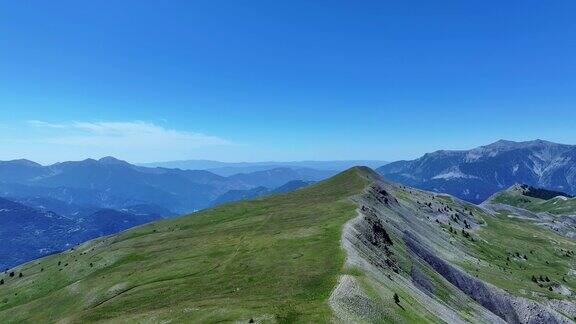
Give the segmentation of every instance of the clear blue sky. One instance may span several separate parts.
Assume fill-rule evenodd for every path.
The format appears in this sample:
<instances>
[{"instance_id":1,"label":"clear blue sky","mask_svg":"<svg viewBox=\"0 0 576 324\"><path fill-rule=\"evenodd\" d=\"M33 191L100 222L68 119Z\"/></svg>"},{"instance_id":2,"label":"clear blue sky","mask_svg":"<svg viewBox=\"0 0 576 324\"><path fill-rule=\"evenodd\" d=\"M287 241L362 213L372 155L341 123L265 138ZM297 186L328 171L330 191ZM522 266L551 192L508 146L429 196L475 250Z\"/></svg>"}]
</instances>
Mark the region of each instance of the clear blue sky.
<instances>
[{"instance_id":1,"label":"clear blue sky","mask_svg":"<svg viewBox=\"0 0 576 324\"><path fill-rule=\"evenodd\" d=\"M500 139L525 140L538 138L576 144L576 2L572 0L452 1L128 1L0 1L0 160L23 157L43 162L113 155L135 162L196 158L232 161L278 160L379 159L392 160L416 157L428 151L474 147Z\"/></svg>"}]
</instances>

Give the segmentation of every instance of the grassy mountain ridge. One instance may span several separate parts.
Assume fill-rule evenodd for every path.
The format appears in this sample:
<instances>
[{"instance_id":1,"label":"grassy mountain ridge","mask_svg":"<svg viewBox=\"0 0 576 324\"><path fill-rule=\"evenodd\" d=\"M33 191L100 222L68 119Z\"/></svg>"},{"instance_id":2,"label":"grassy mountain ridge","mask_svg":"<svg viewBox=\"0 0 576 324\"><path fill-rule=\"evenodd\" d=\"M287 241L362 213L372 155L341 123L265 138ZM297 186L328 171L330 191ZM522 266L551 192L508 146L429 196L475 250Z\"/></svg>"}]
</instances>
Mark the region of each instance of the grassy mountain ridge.
<instances>
[{"instance_id":1,"label":"grassy mountain ridge","mask_svg":"<svg viewBox=\"0 0 576 324\"><path fill-rule=\"evenodd\" d=\"M0 287L0 319L4 322L19 322L23 321L46 322L66 321L75 322L122 319L128 321L173 319L183 321L221 321L250 318L283 321L297 320L308 321L326 321L332 316L326 301L342 267L344 256L338 244L343 224L355 215L355 207L347 198L361 192L368 183L362 169L354 168L323 182L295 192L256 200L225 205L177 219L158 222L133 229L117 235L88 242L73 250L34 261L12 270L23 274L22 279L4 276L6 283Z\"/></svg>"}]
</instances>

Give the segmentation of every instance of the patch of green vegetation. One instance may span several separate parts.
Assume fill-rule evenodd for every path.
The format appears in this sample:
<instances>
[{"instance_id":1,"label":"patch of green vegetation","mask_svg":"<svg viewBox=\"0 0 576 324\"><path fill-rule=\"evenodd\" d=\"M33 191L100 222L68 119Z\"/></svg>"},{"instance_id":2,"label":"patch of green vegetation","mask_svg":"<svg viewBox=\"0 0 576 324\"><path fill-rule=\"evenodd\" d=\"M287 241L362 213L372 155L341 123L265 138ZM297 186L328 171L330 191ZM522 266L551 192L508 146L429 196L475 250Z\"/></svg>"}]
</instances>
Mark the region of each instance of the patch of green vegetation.
<instances>
[{"instance_id":1,"label":"patch of green vegetation","mask_svg":"<svg viewBox=\"0 0 576 324\"><path fill-rule=\"evenodd\" d=\"M437 199L445 203L450 205L454 203L454 201L452 197L451 196L443 195L437 195L436 198Z\"/></svg>"},{"instance_id":2,"label":"patch of green vegetation","mask_svg":"<svg viewBox=\"0 0 576 324\"><path fill-rule=\"evenodd\" d=\"M183 322L216 322L254 319L265 322L329 322L332 315L326 302L342 271L345 255L339 244L343 224L355 216L356 206L347 198L361 193L369 182L366 169L353 168L321 183L287 194L276 195L256 200L229 204L176 219L162 221L146 225L109 237L97 239L60 254L49 256L14 269L24 274L21 279L2 275L6 283L0 286L0 322L75 322L98 321L129 322L173 320Z\"/></svg>"},{"instance_id":3,"label":"patch of green vegetation","mask_svg":"<svg viewBox=\"0 0 576 324\"><path fill-rule=\"evenodd\" d=\"M527 220L512 217L506 212L501 212L495 217L484 217L487 225L476 232L478 239L468 244L473 256L477 257L480 261L463 261L459 263L469 273L508 291L514 294L532 298L536 296L559 299L563 299L565 297L558 292L550 291L550 287L555 284L563 285L575 292L576 286L576 281L570 273L572 266L576 260L572 251L576 251L576 242L558 235ZM540 280L540 276L550 280ZM538 279L533 281L533 276Z\"/></svg>"},{"instance_id":4,"label":"patch of green vegetation","mask_svg":"<svg viewBox=\"0 0 576 324\"><path fill-rule=\"evenodd\" d=\"M568 198L558 197L546 200L527 196L506 191L499 194L492 199L492 202L505 204L525 209L534 212L547 212L558 215L576 214L576 198Z\"/></svg>"},{"instance_id":5,"label":"patch of green vegetation","mask_svg":"<svg viewBox=\"0 0 576 324\"><path fill-rule=\"evenodd\" d=\"M344 270L343 274L351 275L352 276L356 277L360 277L364 276L364 272L360 269L357 267L353 266Z\"/></svg>"},{"instance_id":6,"label":"patch of green vegetation","mask_svg":"<svg viewBox=\"0 0 576 324\"><path fill-rule=\"evenodd\" d=\"M576 214L576 199L574 198L564 200L563 198L555 198L546 201L540 204L539 209L555 214L559 215Z\"/></svg>"}]
</instances>

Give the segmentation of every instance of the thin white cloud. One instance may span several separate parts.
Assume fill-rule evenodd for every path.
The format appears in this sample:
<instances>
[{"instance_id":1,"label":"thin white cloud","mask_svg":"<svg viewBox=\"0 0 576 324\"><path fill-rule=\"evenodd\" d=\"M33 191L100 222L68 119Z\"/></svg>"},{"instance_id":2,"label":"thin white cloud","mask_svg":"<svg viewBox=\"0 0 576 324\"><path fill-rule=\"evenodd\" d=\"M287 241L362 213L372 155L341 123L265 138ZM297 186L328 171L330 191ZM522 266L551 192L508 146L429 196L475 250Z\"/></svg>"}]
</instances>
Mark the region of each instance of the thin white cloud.
<instances>
[{"instance_id":1,"label":"thin white cloud","mask_svg":"<svg viewBox=\"0 0 576 324\"><path fill-rule=\"evenodd\" d=\"M171 129L147 122L141 121L113 122L75 122L63 124L54 124L42 121L35 120L27 122L32 126L46 130L47 134L41 138L34 139L35 142L63 147L82 147L84 151L91 149L95 152L110 152L110 154L116 154L142 156L147 152L167 152L171 151L188 152L197 148L214 146L233 145L230 141L219 137L200 133Z\"/></svg>"},{"instance_id":2,"label":"thin white cloud","mask_svg":"<svg viewBox=\"0 0 576 324\"><path fill-rule=\"evenodd\" d=\"M52 128L59 129L63 129L67 127L66 125L60 124L55 124L37 120L30 120L26 122L32 126L39 127Z\"/></svg>"}]
</instances>

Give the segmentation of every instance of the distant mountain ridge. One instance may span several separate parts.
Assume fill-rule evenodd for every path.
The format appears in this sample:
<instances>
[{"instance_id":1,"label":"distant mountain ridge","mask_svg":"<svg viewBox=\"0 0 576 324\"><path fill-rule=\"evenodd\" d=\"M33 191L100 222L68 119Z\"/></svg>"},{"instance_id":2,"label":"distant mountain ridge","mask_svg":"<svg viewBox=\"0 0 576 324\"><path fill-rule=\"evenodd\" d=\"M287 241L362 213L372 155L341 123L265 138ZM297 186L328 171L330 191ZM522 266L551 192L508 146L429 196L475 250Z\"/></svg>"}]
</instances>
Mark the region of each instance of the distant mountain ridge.
<instances>
[{"instance_id":1,"label":"distant mountain ridge","mask_svg":"<svg viewBox=\"0 0 576 324\"><path fill-rule=\"evenodd\" d=\"M137 165L149 167L178 168L184 170L206 170L222 176L228 176L243 173L248 173L268 170L278 168L307 169L311 169L336 172L345 170L351 167L361 165L376 168L388 163L389 162L378 160L351 160L329 161L295 161L285 162L277 161L255 162L223 162L207 160L183 160L181 161L174 161L150 163L139 164Z\"/></svg>"},{"instance_id":2,"label":"distant mountain ridge","mask_svg":"<svg viewBox=\"0 0 576 324\"><path fill-rule=\"evenodd\" d=\"M291 192L315 183L316 182L310 181L294 180L288 182L283 185L273 189L261 186L252 189L244 190L232 190L222 195L215 200L213 204L215 206L220 204L242 200L252 199L263 196L271 194L284 193Z\"/></svg>"},{"instance_id":3,"label":"distant mountain ridge","mask_svg":"<svg viewBox=\"0 0 576 324\"><path fill-rule=\"evenodd\" d=\"M576 146L556 143L540 140L517 142L501 140L492 144L469 150L448 151L444 150L426 154L418 159L410 161L398 161L381 167L376 170L388 179L426 190L448 193L465 200L477 203L481 202L496 192L507 188L516 183L521 183L536 187L576 194Z\"/></svg>"},{"instance_id":4,"label":"distant mountain ridge","mask_svg":"<svg viewBox=\"0 0 576 324\"><path fill-rule=\"evenodd\" d=\"M62 162L47 166L24 160L0 162L0 196L17 200L33 198L40 198L63 201L67 204L104 208L119 209L136 205L155 205L168 211L168 215L189 212L211 206L219 197L231 190L247 190L262 186L269 188L276 188L292 180L317 181L329 177L336 172L303 168L296 169L284 167L250 173L243 173L227 177L221 176L205 170L188 170L161 168L150 168L138 166L110 157L106 157L98 160L90 159L79 161Z\"/></svg>"}]
</instances>

